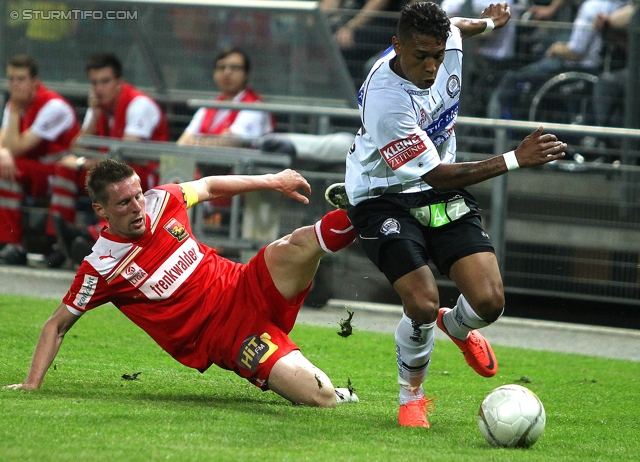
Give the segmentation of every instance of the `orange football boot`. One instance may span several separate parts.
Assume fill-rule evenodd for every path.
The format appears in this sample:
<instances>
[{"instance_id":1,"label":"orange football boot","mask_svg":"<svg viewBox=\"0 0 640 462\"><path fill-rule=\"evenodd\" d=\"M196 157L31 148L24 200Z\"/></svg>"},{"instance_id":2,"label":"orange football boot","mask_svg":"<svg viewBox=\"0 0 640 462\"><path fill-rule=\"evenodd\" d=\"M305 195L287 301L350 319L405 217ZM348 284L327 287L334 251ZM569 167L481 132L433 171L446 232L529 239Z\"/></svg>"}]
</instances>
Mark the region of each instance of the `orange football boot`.
<instances>
[{"instance_id":1,"label":"orange football boot","mask_svg":"<svg viewBox=\"0 0 640 462\"><path fill-rule=\"evenodd\" d=\"M491 377L495 375L498 369L498 363L494 353L488 341L476 330L472 330L466 340L463 341L450 335L446 329L443 322L443 315L452 309L448 308L440 308L437 318L437 325L461 350L468 365L474 369L478 374L484 377Z\"/></svg>"}]
</instances>

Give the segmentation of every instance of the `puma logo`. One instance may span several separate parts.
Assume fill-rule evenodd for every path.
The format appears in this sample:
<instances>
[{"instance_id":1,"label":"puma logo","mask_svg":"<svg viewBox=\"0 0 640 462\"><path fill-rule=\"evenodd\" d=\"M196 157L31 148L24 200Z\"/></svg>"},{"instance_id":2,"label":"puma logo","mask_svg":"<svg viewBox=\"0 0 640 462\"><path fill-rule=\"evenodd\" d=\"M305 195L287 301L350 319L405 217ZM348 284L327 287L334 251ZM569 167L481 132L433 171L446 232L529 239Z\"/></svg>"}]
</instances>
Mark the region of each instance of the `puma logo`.
<instances>
[{"instance_id":1,"label":"puma logo","mask_svg":"<svg viewBox=\"0 0 640 462\"><path fill-rule=\"evenodd\" d=\"M101 261L109 258L116 259L112 254L111 248L108 255L103 255L99 256L99 260Z\"/></svg>"}]
</instances>

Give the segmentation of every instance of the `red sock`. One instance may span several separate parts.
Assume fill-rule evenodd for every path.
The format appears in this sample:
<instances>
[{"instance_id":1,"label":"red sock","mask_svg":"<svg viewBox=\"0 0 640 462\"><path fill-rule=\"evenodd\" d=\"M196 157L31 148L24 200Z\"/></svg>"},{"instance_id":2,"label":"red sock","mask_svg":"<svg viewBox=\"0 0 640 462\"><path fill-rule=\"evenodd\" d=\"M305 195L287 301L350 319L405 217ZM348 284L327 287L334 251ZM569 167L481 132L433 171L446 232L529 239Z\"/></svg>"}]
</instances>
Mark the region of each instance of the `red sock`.
<instances>
[{"instance_id":1,"label":"red sock","mask_svg":"<svg viewBox=\"0 0 640 462\"><path fill-rule=\"evenodd\" d=\"M335 252L348 246L356 239L356 233L345 211L340 209L336 209L328 213L320 220L314 226L316 237L323 250L329 253Z\"/></svg>"}]
</instances>

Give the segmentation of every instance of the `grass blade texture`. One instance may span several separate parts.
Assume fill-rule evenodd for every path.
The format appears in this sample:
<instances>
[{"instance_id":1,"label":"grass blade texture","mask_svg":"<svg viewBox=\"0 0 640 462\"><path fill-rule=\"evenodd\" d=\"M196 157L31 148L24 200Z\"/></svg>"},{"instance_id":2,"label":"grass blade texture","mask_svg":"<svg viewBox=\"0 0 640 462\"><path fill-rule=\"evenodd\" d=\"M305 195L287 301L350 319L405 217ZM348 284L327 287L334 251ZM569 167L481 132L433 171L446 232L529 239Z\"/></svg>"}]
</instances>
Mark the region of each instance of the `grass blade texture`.
<instances>
[{"instance_id":1,"label":"grass blade texture","mask_svg":"<svg viewBox=\"0 0 640 462\"><path fill-rule=\"evenodd\" d=\"M397 393L394 336L360 331L354 317L354 335L344 338L338 335L339 318L335 329L297 325L291 335L308 358L328 373L337 387L351 382L362 402L329 410L295 407L272 392L265 393L231 373L214 367L202 374L178 364L112 306L105 306L85 315L69 333L40 391L0 390L0 461L65 461L233 461L237 460L310 461L470 461L615 461L640 460L640 362L636 362L499 347L494 348L500 362L500 371L493 379L480 378L466 364L457 348L449 341L437 341L425 389L429 397L437 396L429 430L400 428L397 424ZM483 397L492 389L505 383L519 383L532 389L546 406L547 426L541 439L530 449L498 449L488 446L477 429L476 414ZM58 301L14 296L0 296L2 311L0 327L1 385L21 382L25 377L41 326L57 305Z\"/></svg>"}]
</instances>

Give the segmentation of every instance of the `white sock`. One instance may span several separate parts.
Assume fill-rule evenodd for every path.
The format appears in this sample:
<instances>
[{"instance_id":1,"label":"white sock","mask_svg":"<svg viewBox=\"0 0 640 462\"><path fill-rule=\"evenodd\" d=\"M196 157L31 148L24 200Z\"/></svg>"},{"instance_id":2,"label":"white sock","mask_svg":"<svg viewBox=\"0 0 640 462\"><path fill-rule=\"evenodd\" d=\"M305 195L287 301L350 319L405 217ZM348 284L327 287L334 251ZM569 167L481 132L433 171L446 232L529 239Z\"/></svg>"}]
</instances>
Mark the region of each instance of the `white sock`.
<instances>
[{"instance_id":1,"label":"white sock","mask_svg":"<svg viewBox=\"0 0 640 462\"><path fill-rule=\"evenodd\" d=\"M443 316L443 323L450 335L461 340L466 340L470 331L488 326L490 323L485 321L478 316L463 295L460 295L454 308Z\"/></svg>"},{"instance_id":2,"label":"white sock","mask_svg":"<svg viewBox=\"0 0 640 462\"><path fill-rule=\"evenodd\" d=\"M415 390L411 390L405 386L401 386L399 396L399 404L402 405L406 404L412 401L415 401L423 397L424 395L423 387L421 386Z\"/></svg>"},{"instance_id":3,"label":"white sock","mask_svg":"<svg viewBox=\"0 0 640 462\"><path fill-rule=\"evenodd\" d=\"M428 324L421 324L412 320L403 314L395 333L398 374L398 382L401 386L399 400L401 405L420 398L423 394L422 389L422 384L426 378L427 373L434 342L434 330L435 322Z\"/></svg>"}]
</instances>

